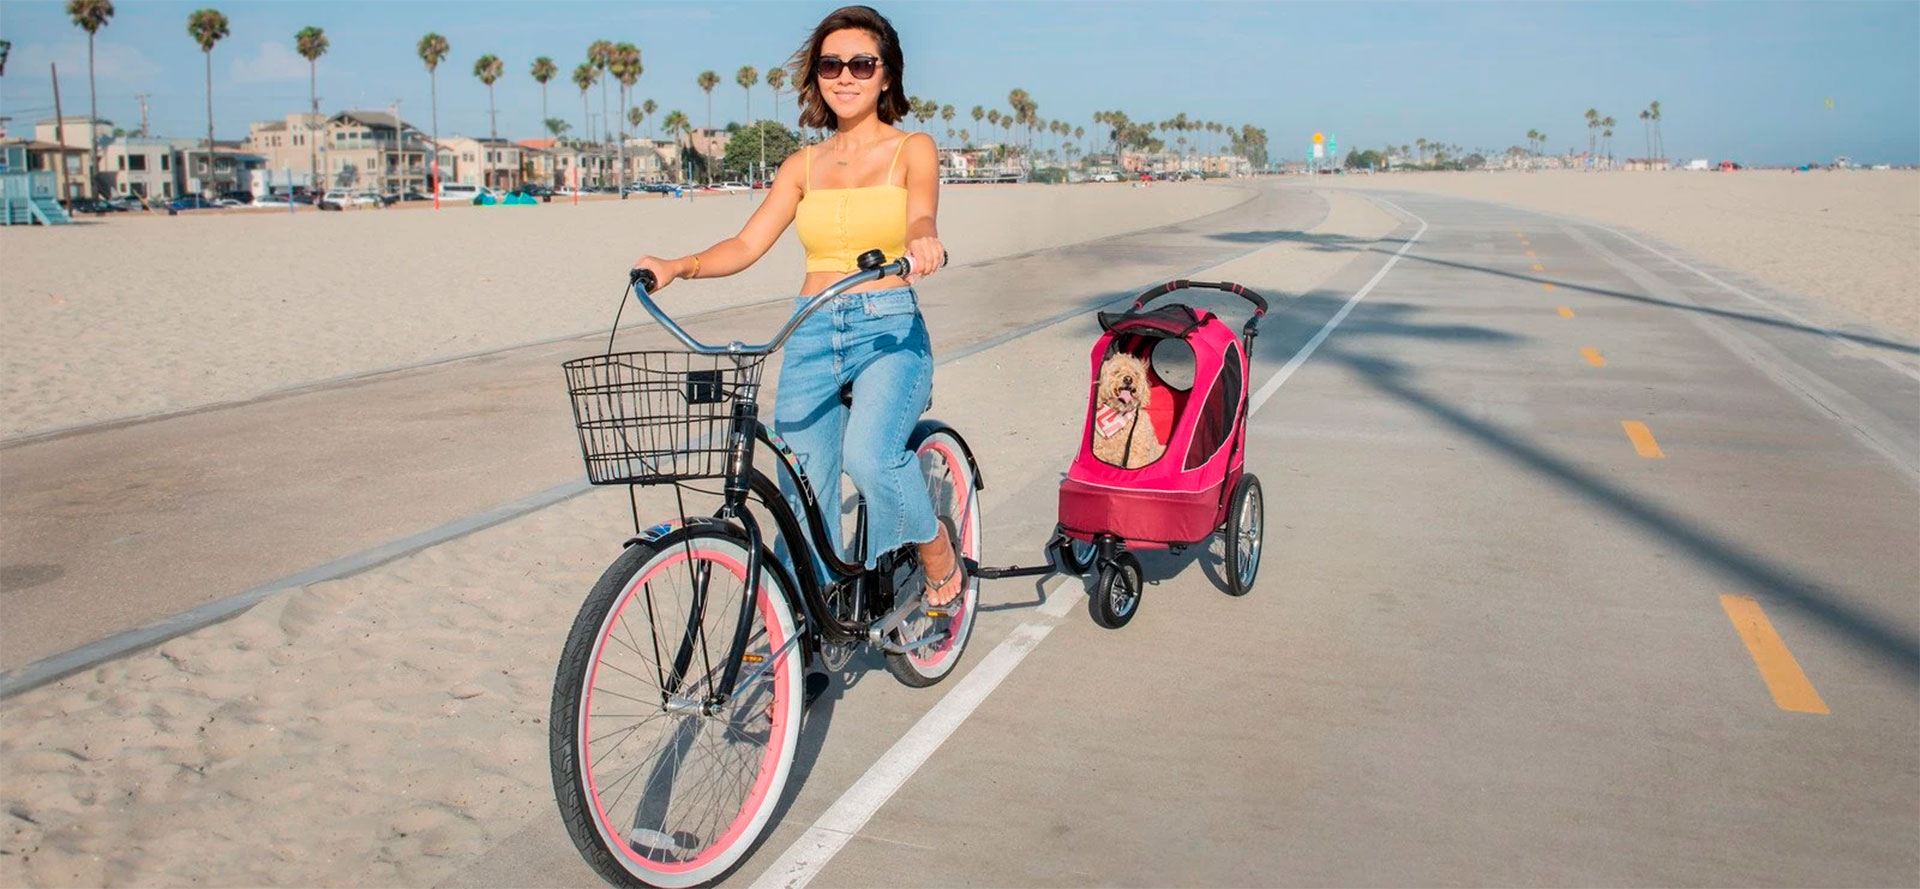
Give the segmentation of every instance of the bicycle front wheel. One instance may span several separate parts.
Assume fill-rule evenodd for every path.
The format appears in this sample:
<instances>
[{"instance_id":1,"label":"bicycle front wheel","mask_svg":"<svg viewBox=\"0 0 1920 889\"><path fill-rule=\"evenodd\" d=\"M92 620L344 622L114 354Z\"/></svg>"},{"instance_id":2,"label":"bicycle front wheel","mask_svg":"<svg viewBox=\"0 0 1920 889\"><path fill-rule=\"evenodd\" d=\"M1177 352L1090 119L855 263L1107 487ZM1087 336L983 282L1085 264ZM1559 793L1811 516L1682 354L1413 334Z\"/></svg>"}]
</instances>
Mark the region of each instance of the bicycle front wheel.
<instances>
[{"instance_id":1,"label":"bicycle front wheel","mask_svg":"<svg viewBox=\"0 0 1920 889\"><path fill-rule=\"evenodd\" d=\"M632 547L602 575L576 619L560 662L552 703L550 753L556 796L567 830L586 861L609 883L683 888L710 881L730 870L761 834L780 798L792 764L801 717L802 662L792 610L775 572L763 569L754 584L747 580L748 543L735 528L709 526L678 530L657 541ZM747 641L732 694L719 694L744 603L750 608ZM772 557L762 547L760 565L772 566Z\"/></svg>"}]
</instances>

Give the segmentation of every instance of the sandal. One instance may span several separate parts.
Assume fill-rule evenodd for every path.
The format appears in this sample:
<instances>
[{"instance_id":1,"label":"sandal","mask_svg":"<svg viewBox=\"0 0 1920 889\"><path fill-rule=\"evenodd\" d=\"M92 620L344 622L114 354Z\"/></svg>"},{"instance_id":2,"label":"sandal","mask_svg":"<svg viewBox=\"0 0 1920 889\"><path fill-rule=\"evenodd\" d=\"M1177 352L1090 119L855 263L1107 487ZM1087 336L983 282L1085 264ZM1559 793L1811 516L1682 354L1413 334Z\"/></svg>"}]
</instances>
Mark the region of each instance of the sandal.
<instances>
[{"instance_id":1,"label":"sandal","mask_svg":"<svg viewBox=\"0 0 1920 889\"><path fill-rule=\"evenodd\" d=\"M929 610L944 610L964 598L966 591L965 561L959 551L957 544L957 534L950 521L945 516L938 519L948 539L953 559L953 566L945 576L936 581L928 578L923 594ZM938 591L946 588L958 578L957 591L949 598L943 602L935 603L932 596ZM925 567L923 563L922 568L924 575Z\"/></svg>"}]
</instances>

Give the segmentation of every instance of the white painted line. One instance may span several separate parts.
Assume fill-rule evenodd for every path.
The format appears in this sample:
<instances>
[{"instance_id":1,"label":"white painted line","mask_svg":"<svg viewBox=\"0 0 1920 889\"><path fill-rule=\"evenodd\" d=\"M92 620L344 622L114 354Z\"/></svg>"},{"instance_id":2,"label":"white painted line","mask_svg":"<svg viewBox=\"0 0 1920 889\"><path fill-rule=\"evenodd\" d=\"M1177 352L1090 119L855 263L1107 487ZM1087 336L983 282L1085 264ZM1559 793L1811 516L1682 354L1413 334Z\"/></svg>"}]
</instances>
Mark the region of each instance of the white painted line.
<instances>
[{"instance_id":1,"label":"white painted line","mask_svg":"<svg viewBox=\"0 0 1920 889\"><path fill-rule=\"evenodd\" d=\"M1426 221L1393 203L1383 199L1373 198L1380 203L1392 207L1420 224L1419 228L1393 255L1382 268L1337 311L1307 343L1255 393L1251 401L1250 414L1257 413L1266 402L1311 355L1362 299L1366 297L1428 228Z\"/></svg>"},{"instance_id":2,"label":"white painted line","mask_svg":"<svg viewBox=\"0 0 1920 889\"><path fill-rule=\"evenodd\" d=\"M775 861L751 885L756 889L803 889L916 771L1055 627L1050 621L1021 624L913 726ZM1277 390L1360 299L1364 298L1427 228L1426 221L1389 202L1381 201L1421 224L1419 229L1386 263L1256 396L1253 411ZM1036 610L1049 617L1061 619L1085 596L1083 588L1061 576L1045 593L1045 602Z\"/></svg>"},{"instance_id":3,"label":"white painted line","mask_svg":"<svg viewBox=\"0 0 1920 889\"><path fill-rule=\"evenodd\" d=\"M1920 371L1893 361L1875 352L1869 347L1851 340L1831 329L1813 322L1785 308L1746 291L1648 245L1618 230L1603 225L1591 224L1596 228L1610 233L1664 260L1689 271L1711 283L1764 307L1810 330L1821 334L1845 346L1852 347L1888 367L1916 380L1920 380Z\"/></svg>"},{"instance_id":4,"label":"white painted line","mask_svg":"<svg viewBox=\"0 0 1920 889\"><path fill-rule=\"evenodd\" d=\"M1050 623L1029 623L1019 626L950 691L897 742L751 885L757 889L798 889L807 885L820 871L1010 673L1055 627Z\"/></svg>"}]
</instances>

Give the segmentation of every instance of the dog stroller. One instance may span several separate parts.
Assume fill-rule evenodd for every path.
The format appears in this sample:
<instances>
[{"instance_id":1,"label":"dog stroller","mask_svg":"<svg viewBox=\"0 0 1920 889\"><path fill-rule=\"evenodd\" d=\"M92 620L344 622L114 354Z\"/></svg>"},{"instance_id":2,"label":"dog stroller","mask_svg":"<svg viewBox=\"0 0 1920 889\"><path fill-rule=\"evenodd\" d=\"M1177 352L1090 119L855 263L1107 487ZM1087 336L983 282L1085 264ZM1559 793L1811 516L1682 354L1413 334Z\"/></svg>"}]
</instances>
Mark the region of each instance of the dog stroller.
<instances>
[{"instance_id":1,"label":"dog stroller","mask_svg":"<svg viewBox=\"0 0 1920 889\"><path fill-rule=\"evenodd\" d=\"M1041 568L980 568L980 576L989 578L1038 574L1063 568L1076 573L1098 570L1090 607L1096 621L1109 629L1126 625L1135 613L1143 588L1140 563L1131 549L1169 549L1176 553L1224 533L1226 591L1237 596L1250 591L1258 572L1264 508L1258 479L1244 471L1250 348L1268 304L1259 294L1233 283L1176 280L1144 292L1125 313L1099 313L1103 333L1091 350L1092 377L1081 446L1059 490L1058 525L1048 545L1049 565ZM1150 420L1151 433L1134 433L1147 427L1136 420L1126 435L1151 435L1153 442L1128 440L1127 451L1140 446L1159 454L1141 466L1123 456L1116 466L1095 453L1103 424L1116 422L1099 397L1103 365L1117 354L1131 355L1145 366L1145 379L1137 410ZM1255 307L1239 336L1218 316L1177 302L1146 309L1147 303L1184 289L1215 289L1243 297Z\"/></svg>"}]
</instances>

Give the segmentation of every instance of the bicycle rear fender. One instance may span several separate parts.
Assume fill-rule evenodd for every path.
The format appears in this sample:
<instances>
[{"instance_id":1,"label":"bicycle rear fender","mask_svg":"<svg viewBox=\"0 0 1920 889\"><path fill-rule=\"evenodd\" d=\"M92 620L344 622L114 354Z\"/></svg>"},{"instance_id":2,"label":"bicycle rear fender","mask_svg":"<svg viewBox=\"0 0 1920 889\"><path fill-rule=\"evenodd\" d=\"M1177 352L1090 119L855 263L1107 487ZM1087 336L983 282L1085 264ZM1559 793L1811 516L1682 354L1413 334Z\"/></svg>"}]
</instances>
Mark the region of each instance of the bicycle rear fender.
<instances>
[{"instance_id":1,"label":"bicycle rear fender","mask_svg":"<svg viewBox=\"0 0 1920 889\"><path fill-rule=\"evenodd\" d=\"M976 459L969 444L959 432L943 421L935 419L922 419L914 428L908 442L908 450L917 452L920 446L928 437L937 432L944 432L950 435L958 442L967 462L974 481L976 490L984 490L985 484Z\"/></svg>"}]
</instances>

